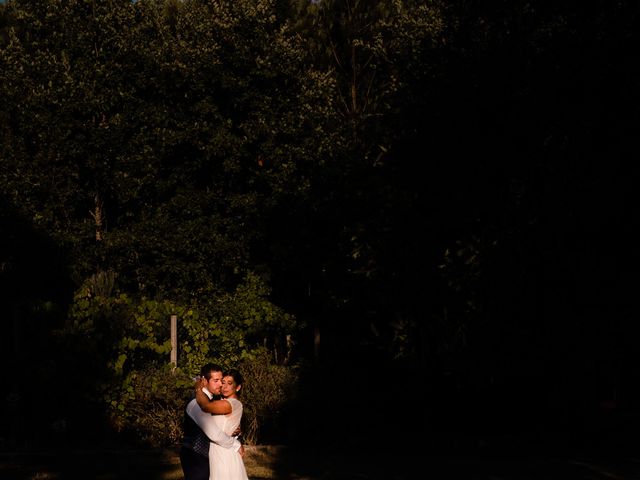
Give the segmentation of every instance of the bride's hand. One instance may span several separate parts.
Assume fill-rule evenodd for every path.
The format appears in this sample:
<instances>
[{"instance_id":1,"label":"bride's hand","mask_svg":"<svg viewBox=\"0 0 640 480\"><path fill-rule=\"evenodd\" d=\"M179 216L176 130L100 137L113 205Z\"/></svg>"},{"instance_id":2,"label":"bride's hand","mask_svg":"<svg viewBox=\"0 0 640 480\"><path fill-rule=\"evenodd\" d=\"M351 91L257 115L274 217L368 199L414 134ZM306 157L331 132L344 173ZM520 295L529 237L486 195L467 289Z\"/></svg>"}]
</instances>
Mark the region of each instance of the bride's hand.
<instances>
[{"instance_id":1,"label":"bride's hand","mask_svg":"<svg viewBox=\"0 0 640 480\"><path fill-rule=\"evenodd\" d=\"M204 377L200 377L196 380L195 385L195 389L201 389L207 386L207 379Z\"/></svg>"}]
</instances>

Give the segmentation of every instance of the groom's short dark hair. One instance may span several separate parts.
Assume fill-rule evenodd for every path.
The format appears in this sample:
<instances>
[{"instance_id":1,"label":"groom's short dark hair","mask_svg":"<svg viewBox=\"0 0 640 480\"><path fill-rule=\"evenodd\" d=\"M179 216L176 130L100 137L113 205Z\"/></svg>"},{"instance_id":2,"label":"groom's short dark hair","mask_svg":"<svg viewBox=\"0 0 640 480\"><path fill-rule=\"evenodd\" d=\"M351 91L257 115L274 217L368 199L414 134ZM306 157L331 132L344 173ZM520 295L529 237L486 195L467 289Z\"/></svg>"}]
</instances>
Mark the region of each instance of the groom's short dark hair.
<instances>
[{"instance_id":1,"label":"groom's short dark hair","mask_svg":"<svg viewBox=\"0 0 640 480\"><path fill-rule=\"evenodd\" d=\"M213 363L208 363L201 367L201 369L200 374L208 380L211 378L211 372L223 372L223 371L222 367L217 364Z\"/></svg>"}]
</instances>

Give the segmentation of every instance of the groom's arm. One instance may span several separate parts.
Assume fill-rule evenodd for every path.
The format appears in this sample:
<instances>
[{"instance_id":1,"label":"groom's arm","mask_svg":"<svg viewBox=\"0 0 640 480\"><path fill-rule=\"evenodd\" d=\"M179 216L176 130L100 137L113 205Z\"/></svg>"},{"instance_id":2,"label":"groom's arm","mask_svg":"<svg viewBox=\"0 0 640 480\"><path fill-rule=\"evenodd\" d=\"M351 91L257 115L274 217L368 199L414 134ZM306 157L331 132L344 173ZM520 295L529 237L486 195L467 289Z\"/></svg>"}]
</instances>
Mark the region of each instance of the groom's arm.
<instances>
[{"instance_id":1,"label":"groom's arm","mask_svg":"<svg viewBox=\"0 0 640 480\"><path fill-rule=\"evenodd\" d=\"M236 451L238 451L242 445L237 438L228 435L216 425L212 415L202 411L194 399L189 402L186 409L187 413L196 423L210 440L211 441L225 448L232 448Z\"/></svg>"}]
</instances>

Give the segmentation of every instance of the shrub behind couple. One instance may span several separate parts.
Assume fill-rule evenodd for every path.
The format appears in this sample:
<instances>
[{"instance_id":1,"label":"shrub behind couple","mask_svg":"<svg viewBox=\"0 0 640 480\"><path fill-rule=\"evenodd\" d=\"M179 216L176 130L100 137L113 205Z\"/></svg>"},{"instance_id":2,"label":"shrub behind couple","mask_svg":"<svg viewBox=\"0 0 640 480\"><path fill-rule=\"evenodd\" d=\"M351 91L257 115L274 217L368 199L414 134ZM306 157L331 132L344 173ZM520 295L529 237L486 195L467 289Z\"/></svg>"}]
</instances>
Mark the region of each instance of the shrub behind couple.
<instances>
[{"instance_id":1,"label":"shrub behind couple","mask_svg":"<svg viewBox=\"0 0 640 480\"><path fill-rule=\"evenodd\" d=\"M191 399L186 407L184 421L184 439L180 454L181 464L185 480L248 480L243 460L244 448L235 435L239 433L243 407L238 397L243 381L241 374L236 370L223 371L221 367L211 362L201 368L201 378L195 384L195 398Z\"/></svg>"}]
</instances>

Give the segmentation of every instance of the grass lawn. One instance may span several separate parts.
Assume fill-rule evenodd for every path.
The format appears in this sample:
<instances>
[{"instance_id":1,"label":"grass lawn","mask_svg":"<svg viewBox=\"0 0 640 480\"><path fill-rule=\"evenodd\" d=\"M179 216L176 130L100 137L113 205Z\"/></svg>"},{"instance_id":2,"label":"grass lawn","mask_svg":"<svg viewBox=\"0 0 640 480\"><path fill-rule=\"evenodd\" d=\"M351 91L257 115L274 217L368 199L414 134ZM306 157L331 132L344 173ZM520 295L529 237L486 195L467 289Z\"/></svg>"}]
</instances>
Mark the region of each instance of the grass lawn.
<instances>
[{"instance_id":1,"label":"grass lawn","mask_svg":"<svg viewBox=\"0 0 640 480\"><path fill-rule=\"evenodd\" d=\"M121 479L152 479L177 480L182 479L182 474L179 459L171 450L165 450L85 451L68 449L59 451L5 454L0 457L0 476L3 480L88 479L104 480Z\"/></svg>"},{"instance_id":2,"label":"grass lawn","mask_svg":"<svg viewBox=\"0 0 640 480\"><path fill-rule=\"evenodd\" d=\"M83 450L77 449L62 449L49 451L10 453L0 453L0 480L30 480L77 479L116 480L114 479L182 480L183 476L178 455L179 447L166 449ZM314 462L310 461L310 453L300 454L281 447L256 447L246 446L245 463L250 479L305 479L318 478L319 472L313 468ZM291 471L292 468L303 473Z\"/></svg>"},{"instance_id":3,"label":"grass lawn","mask_svg":"<svg viewBox=\"0 0 640 480\"><path fill-rule=\"evenodd\" d=\"M485 454L445 455L413 449L411 454L398 450L394 452L361 450L351 448L322 450L290 447L261 446L246 447L245 462L250 480L406 480L420 478L440 480L637 480L640 476L640 460L638 456L631 457L624 455L618 458L544 457L533 455L503 455L495 451ZM0 480L40 480L79 479L112 480L119 479L183 480L177 448L158 450L118 450L86 451L66 449L56 452L0 453Z\"/></svg>"}]
</instances>

